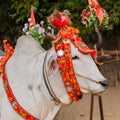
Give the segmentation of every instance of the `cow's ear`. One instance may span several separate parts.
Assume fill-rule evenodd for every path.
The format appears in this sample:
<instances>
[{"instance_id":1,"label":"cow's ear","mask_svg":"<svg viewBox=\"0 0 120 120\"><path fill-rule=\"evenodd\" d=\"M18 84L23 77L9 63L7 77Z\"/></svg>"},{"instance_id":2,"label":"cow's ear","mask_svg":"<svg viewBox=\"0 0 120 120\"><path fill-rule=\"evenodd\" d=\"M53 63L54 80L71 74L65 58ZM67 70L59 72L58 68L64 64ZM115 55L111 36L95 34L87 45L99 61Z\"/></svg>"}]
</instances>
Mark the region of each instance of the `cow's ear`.
<instances>
[{"instance_id":1,"label":"cow's ear","mask_svg":"<svg viewBox=\"0 0 120 120\"><path fill-rule=\"evenodd\" d=\"M58 66L56 53L55 53L54 49L50 49L47 54L45 65L46 72L48 77L51 77L55 75L58 70Z\"/></svg>"},{"instance_id":2,"label":"cow's ear","mask_svg":"<svg viewBox=\"0 0 120 120\"><path fill-rule=\"evenodd\" d=\"M52 59L50 63L49 62L48 72L48 76L51 77L54 75L55 75L56 71L57 73L58 68L58 64L56 59Z\"/></svg>"}]
</instances>

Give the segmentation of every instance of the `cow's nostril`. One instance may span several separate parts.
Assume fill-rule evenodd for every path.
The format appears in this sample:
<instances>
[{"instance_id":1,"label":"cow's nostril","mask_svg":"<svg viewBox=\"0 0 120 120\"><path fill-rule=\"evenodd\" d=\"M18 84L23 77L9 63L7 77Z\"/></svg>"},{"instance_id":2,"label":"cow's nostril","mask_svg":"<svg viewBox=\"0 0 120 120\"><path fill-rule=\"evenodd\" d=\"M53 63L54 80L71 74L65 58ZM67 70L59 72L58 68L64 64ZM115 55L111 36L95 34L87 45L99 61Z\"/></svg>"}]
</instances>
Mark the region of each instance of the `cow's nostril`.
<instances>
[{"instance_id":1,"label":"cow's nostril","mask_svg":"<svg viewBox=\"0 0 120 120\"><path fill-rule=\"evenodd\" d=\"M104 87L108 87L109 86L109 82L106 80L98 82Z\"/></svg>"}]
</instances>

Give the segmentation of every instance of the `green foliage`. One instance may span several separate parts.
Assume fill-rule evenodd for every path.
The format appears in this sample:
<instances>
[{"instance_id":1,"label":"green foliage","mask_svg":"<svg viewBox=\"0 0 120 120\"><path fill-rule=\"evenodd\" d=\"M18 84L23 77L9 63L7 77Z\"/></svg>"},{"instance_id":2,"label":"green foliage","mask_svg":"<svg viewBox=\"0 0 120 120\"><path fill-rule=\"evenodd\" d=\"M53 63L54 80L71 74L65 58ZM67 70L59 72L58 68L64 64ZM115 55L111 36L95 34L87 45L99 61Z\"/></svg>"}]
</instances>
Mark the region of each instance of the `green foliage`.
<instances>
[{"instance_id":1,"label":"green foliage","mask_svg":"<svg viewBox=\"0 0 120 120\"><path fill-rule=\"evenodd\" d=\"M29 18L30 14L30 10L31 4L35 6L36 11L35 15L36 17L36 21L44 20L46 26L46 20L47 16L51 14L55 8L56 8L61 11L65 9L67 9L69 10L71 14L70 16L73 23L72 26L77 28L80 30L80 34L84 40L85 39L87 41L92 38L93 40L94 28L92 27L88 29L87 29L82 25L81 20L81 11L88 5L88 1L86 0L9 0L9 2L5 0L1 0L0 9L0 35L1 33L0 39L8 38L13 40L14 38L14 42L22 33L22 28L25 22ZM112 36L117 35L114 33L118 31L118 27L120 24L120 0L108 0L102 1L104 0L98 0L98 1L102 7L106 10L109 16L109 27L107 31L103 31L106 33L111 33Z\"/></svg>"},{"instance_id":2,"label":"green foliage","mask_svg":"<svg viewBox=\"0 0 120 120\"><path fill-rule=\"evenodd\" d=\"M120 11L120 0L108 0L102 1L104 0L99 0L99 4L100 2L102 7L103 6L106 10L108 14L110 19L109 20L109 30L114 30L115 27L119 25L117 24L120 24L120 13L119 15Z\"/></svg>"},{"instance_id":3,"label":"green foliage","mask_svg":"<svg viewBox=\"0 0 120 120\"><path fill-rule=\"evenodd\" d=\"M0 7L0 46L2 46L2 42L4 38L5 39L10 40L8 41L12 44L10 45L14 45L16 41L16 40L18 37L19 35L20 37L19 30L20 26L17 24L16 24L14 20L9 17L9 15L11 8L10 10L11 2L6 1L2 0L1 0Z\"/></svg>"},{"instance_id":4,"label":"green foliage","mask_svg":"<svg viewBox=\"0 0 120 120\"><path fill-rule=\"evenodd\" d=\"M39 5L39 0L23 0L19 1L11 0L11 4L12 4L10 8L11 8L11 11L10 16L12 19L16 19L17 24L18 22L22 22L29 17L30 13L30 11L31 5L35 6L37 8Z\"/></svg>"},{"instance_id":5,"label":"green foliage","mask_svg":"<svg viewBox=\"0 0 120 120\"><path fill-rule=\"evenodd\" d=\"M32 30L28 33L40 43L38 44L43 44L44 39L43 35L42 35L38 33L38 29L36 28Z\"/></svg>"}]
</instances>

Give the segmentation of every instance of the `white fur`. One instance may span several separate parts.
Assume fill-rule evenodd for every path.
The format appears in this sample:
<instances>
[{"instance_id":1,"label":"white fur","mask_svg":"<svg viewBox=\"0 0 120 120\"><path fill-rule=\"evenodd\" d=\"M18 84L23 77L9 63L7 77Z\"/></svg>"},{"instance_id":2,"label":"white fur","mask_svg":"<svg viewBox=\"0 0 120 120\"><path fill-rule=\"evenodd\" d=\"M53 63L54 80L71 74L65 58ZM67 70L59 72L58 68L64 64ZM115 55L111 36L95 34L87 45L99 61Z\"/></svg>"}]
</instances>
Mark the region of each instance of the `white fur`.
<instances>
[{"instance_id":1,"label":"white fur","mask_svg":"<svg viewBox=\"0 0 120 120\"><path fill-rule=\"evenodd\" d=\"M51 100L51 97L45 85L42 72L44 59L46 53L38 43L32 37L28 36L23 36L19 38L13 55L9 60L6 65L6 73L9 80L9 83L13 91L13 92L21 106L30 113L41 120L53 120L55 116L60 108L61 104L56 105L54 101ZM72 50L71 48L72 54L72 56L76 55L79 56L80 60L73 60L73 62L74 68L76 73L86 76L93 79L97 81L101 81L105 79L98 70L95 64L90 55L85 55L81 53L71 44ZM59 71L57 66L55 70L53 70L54 74L50 76L49 77L50 82L51 86L55 93L62 103L67 104L69 104L71 101L65 90ZM3 88L2 81L0 83L0 120L23 120L11 107L7 99ZM81 77L77 77L78 82L82 91L82 92L86 92L90 91L94 93L96 93L106 90L101 85L93 82L87 79ZM48 58L48 67L49 65L49 59L56 59L56 55L53 48L52 50L51 48L50 53ZM33 87L30 90L29 87ZM49 67L48 70L49 72Z\"/></svg>"}]
</instances>

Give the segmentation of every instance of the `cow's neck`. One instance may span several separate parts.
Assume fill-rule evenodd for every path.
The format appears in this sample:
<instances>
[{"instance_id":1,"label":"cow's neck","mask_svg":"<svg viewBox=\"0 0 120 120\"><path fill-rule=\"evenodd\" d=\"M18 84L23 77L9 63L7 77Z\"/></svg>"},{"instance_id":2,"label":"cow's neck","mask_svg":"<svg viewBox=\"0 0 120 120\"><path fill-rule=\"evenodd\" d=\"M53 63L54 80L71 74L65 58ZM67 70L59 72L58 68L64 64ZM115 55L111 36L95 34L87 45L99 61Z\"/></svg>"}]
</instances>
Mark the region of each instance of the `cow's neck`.
<instances>
[{"instance_id":1,"label":"cow's neck","mask_svg":"<svg viewBox=\"0 0 120 120\"><path fill-rule=\"evenodd\" d=\"M61 105L61 104L56 105L54 101L50 98L52 97L50 96L43 80L42 73L42 67L39 66L42 66L44 60L45 52L43 52L39 54L39 55L31 57L27 56L16 56L16 54L14 54L10 60L8 62L6 66L7 67L6 71L11 87L13 90L14 94L16 97L19 103L27 111L38 118L48 120L52 120L55 115L58 111ZM54 81L51 81L52 85Z\"/></svg>"}]
</instances>

